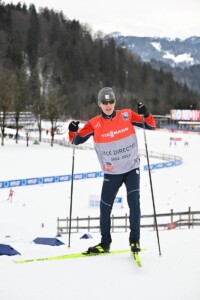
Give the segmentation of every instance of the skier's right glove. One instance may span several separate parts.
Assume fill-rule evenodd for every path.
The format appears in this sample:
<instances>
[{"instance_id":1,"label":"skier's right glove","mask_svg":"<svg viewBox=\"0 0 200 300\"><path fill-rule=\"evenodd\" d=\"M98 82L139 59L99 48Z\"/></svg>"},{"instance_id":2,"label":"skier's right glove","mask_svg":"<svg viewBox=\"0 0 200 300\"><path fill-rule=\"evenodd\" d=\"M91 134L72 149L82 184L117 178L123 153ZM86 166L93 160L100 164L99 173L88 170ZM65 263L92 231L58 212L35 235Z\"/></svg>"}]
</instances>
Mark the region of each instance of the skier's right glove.
<instances>
[{"instance_id":1,"label":"skier's right glove","mask_svg":"<svg viewBox=\"0 0 200 300\"><path fill-rule=\"evenodd\" d=\"M78 124L81 122L78 121L74 121L70 122L68 127L69 131L76 132L77 132L79 128Z\"/></svg>"}]
</instances>

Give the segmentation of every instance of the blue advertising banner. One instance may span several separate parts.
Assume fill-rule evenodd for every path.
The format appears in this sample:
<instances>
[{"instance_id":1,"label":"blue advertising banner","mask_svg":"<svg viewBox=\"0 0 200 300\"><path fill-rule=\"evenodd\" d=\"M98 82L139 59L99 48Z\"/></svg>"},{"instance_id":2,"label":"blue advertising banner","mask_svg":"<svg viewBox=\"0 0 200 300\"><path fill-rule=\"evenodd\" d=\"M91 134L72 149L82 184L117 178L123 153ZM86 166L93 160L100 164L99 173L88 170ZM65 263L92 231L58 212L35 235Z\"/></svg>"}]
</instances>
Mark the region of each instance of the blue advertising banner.
<instances>
[{"instance_id":1,"label":"blue advertising banner","mask_svg":"<svg viewBox=\"0 0 200 300\"><path fill-rule=\"evenodd\" d=\"M62 182L71 181L71 175L67 174L69 175L52 176L44 177L37 177L24 179L20 179L4 181L0 181L0 188L6 188L26 186L42 184L58 183ZM94 172L82 173L74 174L74 178L72 179L77 180L90 179L102 177L104 173L101 171L96 171L98 172ZM179 160L171 161L160 163L154 164L150 164L150 170L156 169L167 168L177 166L183 163L182 159ZM143 168L144 172L148 170L148 166L146 164Z\"/></svg>"}]
</instances>

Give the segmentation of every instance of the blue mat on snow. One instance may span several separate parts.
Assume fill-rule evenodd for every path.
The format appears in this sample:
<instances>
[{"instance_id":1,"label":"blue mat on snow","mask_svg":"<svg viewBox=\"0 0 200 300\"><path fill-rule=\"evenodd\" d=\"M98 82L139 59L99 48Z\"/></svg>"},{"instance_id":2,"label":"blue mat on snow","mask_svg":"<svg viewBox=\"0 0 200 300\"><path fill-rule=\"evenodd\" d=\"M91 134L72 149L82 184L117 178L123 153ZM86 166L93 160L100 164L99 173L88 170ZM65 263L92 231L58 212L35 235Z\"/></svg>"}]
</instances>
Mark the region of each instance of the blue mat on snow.
<instances>
[{"instance_id":1,"label":"blue mat on snow","mask_svg":"<svg viewBox=\"0 0 200 300\"><path fill-rule=\"evenodd\" d=\"M56 238L49 238L39 237L33 240L33 242L37 244L49 245L53 246L57 246L64 245L64 243L63 243L59 240Z\"/></svg>"},{"instance_id":2,"label":"blue mat on snow","mask_svg":"<svg viewBox=\"0 0 200 300\"><path fill-rule=\"evenodd\" d=\"M18 252L13 248L9 245L4 244L0 244L0 255L6 255L10 256L19 254L20 256L20 253Z\"/></svg>"}]
</instances>

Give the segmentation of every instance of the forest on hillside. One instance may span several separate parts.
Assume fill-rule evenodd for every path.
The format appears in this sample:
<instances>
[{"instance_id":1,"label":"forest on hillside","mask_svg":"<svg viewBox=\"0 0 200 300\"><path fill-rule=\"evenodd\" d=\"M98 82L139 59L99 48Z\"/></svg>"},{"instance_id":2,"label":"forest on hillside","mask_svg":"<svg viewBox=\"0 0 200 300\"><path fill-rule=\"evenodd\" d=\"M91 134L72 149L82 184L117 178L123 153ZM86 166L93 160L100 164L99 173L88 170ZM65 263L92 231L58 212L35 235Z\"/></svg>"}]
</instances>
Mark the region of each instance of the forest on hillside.
<instances>
[{"instance_id":1,"label":"forest on hillside","mask_svg":"<svg viewBox=\"0 0 200 300\"><path fill-rule=\"evenodd\" d=\"M136 101L144 101L153 114L168 114L170 110L175 108L186 109L190 108L199 109L200 96L188 88L186 84L182 85L174 81L172 73L153 69L150 64L142 62L137 56L132 54L127 50L117 45L112 38L106 39L99 32L93 33L89 26L80 24L78 20L70 20L60 12L53 11L45 7L37 11L33 3L28 7L20 2L16 5L6 4L0 0L0 110L5 118L8 111L16 112L16 121L21 111L32 111L39 121L45 118L50 120L57 119L73 118L85 120L98 113L97 96L99 90L105 86L111 86L115 91L118 109L126 107L136 109ZM1 118L2 122L6 120Z\"/></svg>"}]
</instances>

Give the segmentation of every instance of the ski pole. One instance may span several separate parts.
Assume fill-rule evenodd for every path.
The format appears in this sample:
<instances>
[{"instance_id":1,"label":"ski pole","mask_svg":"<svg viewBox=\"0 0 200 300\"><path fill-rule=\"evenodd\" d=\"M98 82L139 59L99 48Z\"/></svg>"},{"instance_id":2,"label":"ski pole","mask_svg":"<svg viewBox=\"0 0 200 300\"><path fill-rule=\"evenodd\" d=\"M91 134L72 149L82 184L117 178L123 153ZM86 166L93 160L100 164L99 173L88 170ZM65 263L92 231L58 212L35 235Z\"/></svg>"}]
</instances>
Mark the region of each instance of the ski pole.
<instances>
[{"instance_id":1,"label":"ski pole","mask_svg":"<svg viewBox=\"0 0 200 300\"><path fill-rule=\"evenodd\" d=\"M73 146L72 162L72 166L71 179L71 188L70 203L70 208L69 223L69 230L68 243L68 247L70 247L71 230L71 228L72 215L72 211L73 195L73 190L74 174L74 166L75 150L75 146Z\"/></svg>"},{"instance_id":2,"label":"ski pole","mask_svg":"<svg viewBox=\"0 0 200 300\"><path fill-rule=\"evenodd\" d=\"M156 214L155 202L154 198L153 187L151 175L150 168L149 159L147 143L146 135L145 130L144 116L142 115L143 130L144 136L145 145L146 153L148 168L149 177L151 190L152 202L153 204L154 218L155 223L157 238L159 253L160 256L161 254L161 250L159 237L157 221Z\"/></svg>"}]
</instances>

